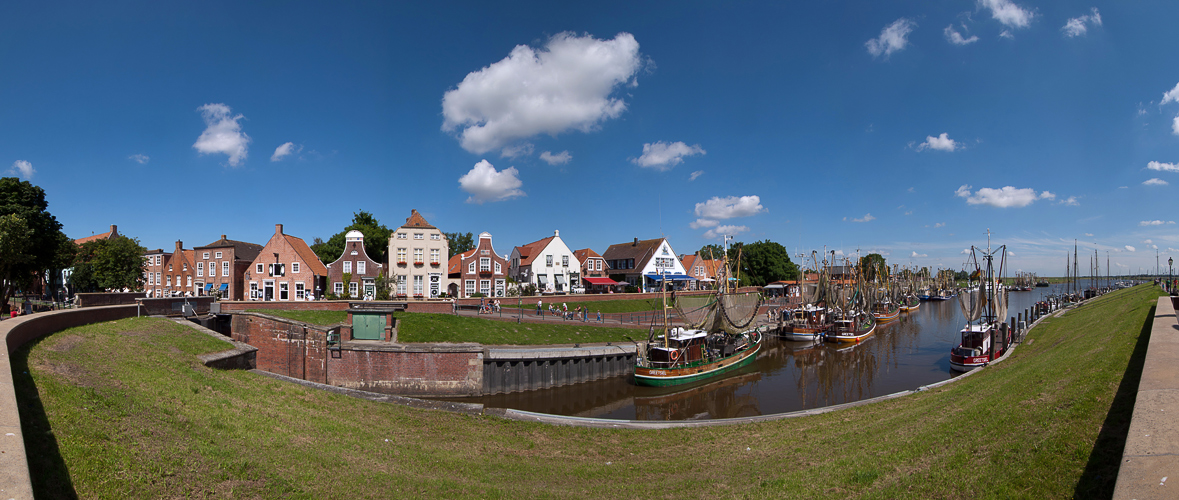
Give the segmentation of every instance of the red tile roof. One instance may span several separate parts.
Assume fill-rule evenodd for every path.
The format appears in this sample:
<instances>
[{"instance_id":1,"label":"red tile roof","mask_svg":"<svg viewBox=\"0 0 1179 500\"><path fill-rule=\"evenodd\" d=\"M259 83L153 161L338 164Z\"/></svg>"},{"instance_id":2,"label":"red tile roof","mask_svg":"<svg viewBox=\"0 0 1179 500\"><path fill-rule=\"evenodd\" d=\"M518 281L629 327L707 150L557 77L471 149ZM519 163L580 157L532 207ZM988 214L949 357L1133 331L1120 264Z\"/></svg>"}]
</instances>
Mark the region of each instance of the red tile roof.
<instances>
[{"instance_id":1,"label":"red tile roof","mask_svg":"<svg viewBox=\"0 0 1179 500\"><path fill-rule=\"evenodd\" d=\"M448 274L461 274L461 270L462 260L473 256L478 249L474 249L452 256L448 261Z\"/></svg>"},{"instance_id":2,"label":"red tile roof","mask_svg":"<svg viewBox=\"0 0 1179 500\"><path fill-rule=\"evenodd\" d=\"M110 225L111 230L107 232L73 240L75 244L80 245L93 241L109 239L118 235L116 225Z\"/></svg>"},{"instance_id":3,"label":"red tile roof","mask_svg":"<svg viewBox=\"0 0 1179 500\"><path fill-rule=\"evenodd\" d=\"M294 236L283 234L282 236L286 239L287 243L295 250L314 274L325 276L327 275L327 268L320 260L316 254L309 247L303 239Z\"/></svg>"},{"instance_id":4,"label":"red tile roof","mask_svg":"<svg viewBox=\"0 0 1179 500\"><path fill-rule=\"evenodd\" d=\"M416 209L411 209L411 216L406 219L406 223L401 228L414 228L437 229L435 226L430 225Z\"/></svg>"},{"instance_id":5,"label":"red tile roof","mask_svg":"<svg viewBox=\"0 0 1179 500\"><path fill-rule=\"evenodd\" d=\"M602 257L590 248L585 249L577 250L573 252L575 257L581 262L585 263L588 258L600 258Z\"/></svg>"}]
</instances>

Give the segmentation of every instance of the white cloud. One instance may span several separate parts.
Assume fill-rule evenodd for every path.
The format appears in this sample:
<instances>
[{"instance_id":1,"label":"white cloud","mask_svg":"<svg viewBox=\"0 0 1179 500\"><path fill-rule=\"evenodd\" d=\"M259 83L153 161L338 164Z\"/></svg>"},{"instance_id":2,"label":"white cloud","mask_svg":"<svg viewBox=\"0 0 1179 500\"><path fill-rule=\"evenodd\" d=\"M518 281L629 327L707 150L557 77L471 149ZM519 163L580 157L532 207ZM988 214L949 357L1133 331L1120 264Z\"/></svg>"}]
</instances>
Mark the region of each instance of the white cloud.
<instances>
[{"instance_id":1,"label":"white cloud","mask_svg":"<svg viewBox=\"0 0 1179 500\"><path fill-rule=\"evenodd\" d=\"M550 165L559 165L569 163L572 157L568 150L555 154L550 153L552 152L546 151L542 152L539 157L542 160L546 162Z\"/></svg>"},{"instance_id":2,"label":"white cloud","mask_svg":"<svg viewBox=\"0 0 1179 500\"><path fill-rule=\"evenodd\" d=\"M971 253L970 249L964 249L959 253L963 255L968 255Z\"/></svg>"},{"instance_id":3,"label":"white cloud","mask_svg":"<svg viewBox=\"0 0 1179 500\"><path fill-rule=\"evenodd\" d=\"M1015 256L1015 253L1011 251L1008 251L1008 256Z\"/></svg>"},{"instance_id":4,"label":"white cloud","mask_svg":"<svg viewBox=\"0 0 1179 500\"><path fill-rule=\"evenodd\" d=\"M150 157L146 155L140 154L133 154L127 158L135 161L140 164L145 164L150 161Z\"/></svg>"},{"instance_id":5,"label":"white cloud","mask_svg":"<svg viewBox=\"0 0 1179 500\"><path fill-rule=\"evenodd\" d=\"M16 175L27 181L31 179L36 172L36 171L30 162L23 160L16 160L13 164L8 173Z\"/></svg>"},{"instance_id":6,"label":"white cloud","mask_svg":"<svg viewBox=\"0 0 1179 500\"><path fill-rule=\"evenodd\" d=\"M1036 15L1033 11L1023 8L1008 0L980 0L978 4L990 10L993 18L1009 28L1025 28L1029 26L1031 21Z\"/></svg>"},{"instance_id":7,"label":"white cloud","mask_svg":"<svg viewBox=\"0 0 1179 500\"><path fill-rule=\"evenodd\" d=\"M1084 233L1084 235L1088 237L1092 237L1094 235L1091 233Z\"/></svg>"},{"instance_id":8,"label":"white cloud","mask_svg":"<svg viewBox=\"0 0 1179 500\"><path fill-rule=\"evenodd\" d=\"M926 141L917 146L916 150L921 151L928 149L951 152L962 147L959 143L949 138L947 133L942 133L937 137L927 136Z\"/></svg>"},{"instance_id":9,"label":"white cloud","mask_svg":"<svg viewBox=\"0 0 1179 500\"><path fill-rule=\"evenodd\" d=\"M477 163L469 172L458 179L461 189L472 195L465 202L470 203L481 204L488 201L501 201L526 195L520 188L522 184L518 177L518 171L513 167L497 172L491 163L484 159Z\"/></svg>"},{"instance_id":10,"label":"white cloud","mask_svg":"<svg viewBox=\"0 0 1179 500\"><path fill-rule=\"evenodd\" d=\"M845 256L845 252L844 254L843 250L835 250L834 253L834 255L839 256Z\"/></svg>"},{"instance_id":11,"label":"white cloud","mask_svg":"<svg viewBox=\"0 0 1179 500\"><path fill-rule=\"evenodd\" d=\"M239 165L242 160L246 159L248 152L248 145L251 140L242 130L239 121L245 117L241 114L232 115L231 110L226 104L207 104L198 108L206 124L206 128L192 146L203 154L222 153L229 156L228 164L235 167Z\"/></svg>"},{"instance_id":12,"label":"white cloud","mask_svg":"<svg viewBox=\"0 0 1179 500\"><path fill-rule=\"evenodd\" d=\"M722 225L706 231L702 236L706 239L718 239L726 235L730 235L730 236L749 231L748 226Z\"/></svg>"},{"instance_id":13,"label":"white cloud","mask_svg":"<svg viewBox=\"0 0 1179 500\"><path fill-rule=\"evenodd\" d=\"M1102 25L1102 20L1097 8L1093 7L1090 14L1068 19L1066 23L1061 29L1065 37L1075 37L1085 35L1089 25L1096 27Z\"/></svg>"},{"instance_id":14,"label":"white cloud","mask_svg":"<svg viewBox=\"0 0 1179 500\"><path fill-rule=\"evenodd\" d=\"M874 57L879 57L883 55L886 59L894 52L904 49L908 43L907 38L908 34L917 26L915 22L905 18L900 18L883 29L879 37L868 40L865 44L869 53Z\"/></svg>"},{"instance_id":15,"label":"white cloud","mask_svg":"<svg viewBox=\"0 0 1179 500\"><path fill-rule=\"evenodd\" d=\"M978 36L970 36L969 38L965 38L953 28L953 25L949 25L944 30L944 34L949 42L955 45L967 45L978 41Z\"/></svg>"},{"instance_id":16,"label":"white cloud","mask_svg":"<svg viewBox=\"0 0 1179 500\"><path fill-rule=\"evenodd\" d=\"M1165 186L1170 184L1166 181L1158 178L1151 178L1141 184L1151 186Z\"/></svg>"},{"instance_id":17,"label":"white cloud","mask_svg":"<svg viewBox=\"0 0 1179 500\"><path fill-rule=\"evenodd\" d=\"M1151 170L1171 172L1179 172L1179 164L1158 162L1159 161L1149 161L1147 168Z\"/></svg>"},{"instance_id":18,"label":"white cloud","mask_svg":"<svg viewBox=\"0 0 1179 500\"><path fill-rule=\"evenodd\" d=\"M1016 188L1008 186L999 189L989 188L981 188L972 194L970 185L963 185L955 192L956 196L967 198L967 203L972 205L983 204L1001 208L1020 207L1026 206L1038 199L1055 199L1055 194L1045 191L1038 196L1033 188Z\"/></svg>"},{"instance_id":19,"label":"white cloud","mask_svg":"<svg viewBox=\"0 0 1179 500\"><path fill-rule=\"evenodd\" d=\"M998 36L1001 38L1012 39L1014 39L1014 35L1008 30L1002 30Z\"/></svg>"},{"instance_id":20,"label":"white cloud","mask_svg":"<svg viewBox=\"0 0 1179 500\"><path fill-rule=\"evenodd\" d=\"M1172 221L1152 220L1154 221L1140 221L1139 226L1155 226L1167 224L1176 224Z\"/></svg>"},{"instance_id":21,"label":"white cloud","mask_svg":"<svg viewBox=\"0 0 1179 500\"><path fill-rule=\"evenodd\" d=\"M760 203L760 197L756 195L738 197L732 196L722 198L714 197L704 202L695 204L695 215L698 217L716 220L750 216L767 211Z\"/></svg>"},{"instance_id":22,"label":"white cloud","mask_svg":"<svg viewBox=\"0 0 1179 500\"><path fill-rule=\"evenodd\" d=\"M1066 199L1060 201L1058 204L1069 206L1079 206L1080 204L1076 196L1071 196Z\"/></svg>"},{"instance_id":23,"label":"white cloud","mask_svg":"<svg viewBox=\"0 0 1179 500\"><path fill-rule=\"evenodd\" d=\"M552 36L542 48L517 45L506 58L467 75L457 87L446 92L442 101L444 122L441 130L459 133L461 146L468 151L481 154L516 141L544 133L554 136L569 130L592 131L603 121L617 117L628 107L622 98L610 96L616 88L628 83L636 84L635 75L643 65L638 43L630 33L620 33L610 40L599 40L590 35L578 36L568 31Z\"/></svg>"},{"instance_id":24,"label":"white cloud","mask_svg":"<svg viewBox=\"0 0 1179 500\"><path fill-rule=\"evenodd\" d=\"M515 158L523 156L530 156L534 151L534 145L526 142L520 144L504 147L501 151L500 155L504 158Z\"/></svg>"},{"instance_id":25,"label":"white cloud","mask_svg":"<svg viewBox=\"0 0 1179 500\"><path fill-rule=\"evenodd\" d=\"M1169 103L1170 102L1179 102L1179 83L1174 88L1164 93L1160 105Z\"/></svg>"},{"instance_id":26,"label":"white cloud","mask_svg":"<svg viewBox=\"0 0 1179 500\"><path fill-rule=\"evenodd\" d=\"M302 145L296 145L291 142L286 142L276 148L270 159L271 162L276 162L281 160L285 157L292 154L296 154L302 151L303 147Z\"/></svg>"},{"instance_id":27,"label":"white cloud","mask_svg":"<svg viewBox=\"0 0 1179 500\"><path fill-rule=\"evenodd\" d=\"M1172 128L1173 132L1175 135L1179 135L1179 115L1177 115L1173 120Z\"/></svg>"},{"instance_id":28,"label":"white cloud","mask_svg":"<svg viewBox=\"0 0 1179 500\"><path fill-rule=\"evenodd\" d=\"M1136 248L1132 246L1128 245L1125 245L1124 247L1127 251L1131 252L1135 252L1136 250Z\"/></svg>"},{"instance_id":29,"label":"white cloud","mask_svg":"<svg viewBox=\"0 0 1179 500\"><path fill-rule=\"evenodd\" d=\"M852 221L861 223L863 222L867 222L877 219L869 213L867 213L864 217L858 218L853 218Z\"/></svg>"},{"instance_id":30,"label":"white cloud","mask_svg":"<svg viewBox=\"0 0 1179 500\"><path fill-rule=\"evenodd\" d=\"M714 227L719 225L719 221L715 220L701 218L694 221L689 224L692 229L696 229L708 227Z\"/></svg>"},{"instance_id":31,"label":"white cloud","mask_svg":"<svg viewBox=\"0 0 1179 500\"><path fill-rule=\"evenodd\" d=\"M1153 241L1150 239L1146 239L1141 242L1144 244L1153 244Z\"/></svg>"},{"instance_id":32,"label":"white cloud","mask_svg":"<svg viewBox=\"0 0 1179 500\"><path fill-rule=\"evenodd\" d=\"M696 171L695 171L690 174L689 181L693 181L697 179L699 177L704 174L704 171L700 170Z\"/></svg>"},{"instance_id":33,"label":"white cloud","mask_svg":"<svg viewBox=\"0 0 1179 500\"><path fill-rule=\"evenodd\" d=\"M925 254L919 254L915 251L913 251L910 257L913 258L926 257L929 255Z\"/></svg>"},{"instance_id":34,"label":"white cloud","mask_svg":"<svg viewBox=\"0 0 1179 500\"><path fill-rule=\"evenodd\" d=\"M655 143L644 143L643 148L643 153L640 157L630 159L634 163L642 167L653 168L662 171L668 170L683 161L683 157L707 153L698 144L690 146L681 141L670 143L659 141Z\"/></svg>"},{"instance_id":35,"label":"white cloud","mask_svg":"<svg viewBox=\"0 0 1179 500\"><path fill-rule=\"evenodd\" d=\"M943 222L938 222L940 223L935 223L934 228L940 228L945 226L946 224Z\"/></svg>"}]
</instances>

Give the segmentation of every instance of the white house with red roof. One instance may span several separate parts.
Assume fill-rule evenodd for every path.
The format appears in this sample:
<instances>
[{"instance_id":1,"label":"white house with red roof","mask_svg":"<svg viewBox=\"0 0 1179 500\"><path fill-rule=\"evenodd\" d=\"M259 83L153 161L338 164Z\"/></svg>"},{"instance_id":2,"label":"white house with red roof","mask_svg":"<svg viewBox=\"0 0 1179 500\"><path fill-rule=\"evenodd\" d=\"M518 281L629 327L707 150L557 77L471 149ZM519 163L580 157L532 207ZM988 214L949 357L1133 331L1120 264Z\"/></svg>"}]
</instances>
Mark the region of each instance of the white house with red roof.
<instances>
[{"instance_id":1,"label":"white house with red roof","mask_svg":"<svg viewBox=\"0 0 1179 500\"><path fill-rule=\"evenodd\" d=\"M568 293L572 288L581 287L581 263L575 254L560 238L559 231L555 230L554 235L525 245L515 247L510 256L510 266L509 275L522 285L533 284L539 293Z\"/></svg>"}]
</instances>

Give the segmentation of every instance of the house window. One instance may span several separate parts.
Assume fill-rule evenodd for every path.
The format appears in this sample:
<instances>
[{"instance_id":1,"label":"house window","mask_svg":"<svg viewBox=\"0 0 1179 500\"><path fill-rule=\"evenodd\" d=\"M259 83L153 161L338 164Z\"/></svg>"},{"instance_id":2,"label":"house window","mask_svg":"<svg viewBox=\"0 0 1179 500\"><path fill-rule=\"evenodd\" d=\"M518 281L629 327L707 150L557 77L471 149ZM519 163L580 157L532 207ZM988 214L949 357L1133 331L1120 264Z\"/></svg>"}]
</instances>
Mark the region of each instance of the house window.
<instances>
[{"instance_id":1,"label":"house window","mask_svg":"<svg viewBox=\"0 0 1179 500\"><path fill-rule=\"evenodd\" d=\"M299 273L300 271L300 263L298 262L293 262L291 263L292 273Z\"/></svg>"},{"instance_id":2,"label":"house window","mask_svg":"<svg viewBox=\"0 0 1179 500\"><path fill-rule=\"evenodd\" d=\"M343 264L343 271L341 272L347 273L351 273L352 271L352 261L344 261Z\"/></svg>"},{"instance_id":3,"label":"house window","mask_svg":"<svg viewBox=\"0 0 1179 500\"><path fill-rule=\"evenodd\" d=\"M183 263L185 264L182 264L182 271L188 271L187 263Z\"/></svg>"},{"instance_id":4,"label":"house window","mask_svg":"<svg viewBox=\"0 0 1179 500\"><path fill-rule=\"evenodd\" d=\"M495 269L495 273L498 274L502 274L501 263L496 261L494 265Z\"/></svg>"},{"instance_id":5,"label":"house window","mask_svg":"<svg viewBox=\"0 0 1179 500\"><path fill-rule=\"evenodd\" d=\"M358 293L358 283L356 282L349 282L349 294L352 298L356 298Z\"/></svg>"},{"instance_id":6,"label":"house window","mask_svg":"<svg viewBox=\"0 0 1179 500\"><path fill-rule=\"evenodd\" d=\"M490 258L484 257L479 258L479 270L482 272L491 270L490 265Z\"/></svg>"},{"instance_id":7,"label":"house window","mask_svg":"<svg viewBox=\"0 0 1179 500\"><path fill-rule=\"evenodd\" d=\"M334 294L339 295L343 294L343 283L341 282L335 282L333 285L333 290Z\"/></svg>"},{"instance_id":8,"label":"house window","mask_svg":"<svg viewBox=\"0 0 1179 500\"><path fill-rule=\"evenodd\" d=\"M424 238L423 233L414 233L413 239L418 240L423 240Z\"/></svg>"},{"instance_id":9,"label":"house window","mask_svg":"<svg viewBox=\"0 0 1179 500\"><path fill-rule=\"evenodd\" d=\"M198 277L203 277L203 263L198 263L198 266L196 272Z\"/></svg>"},{"instance_id":10,"label":"house window","mask_svg":"<svg viewBox=\"0 0 1179 500\"><path fill-rule=\"evenodd\" d=\"M395 277L397 294L400 295L406 295L406 275L398 275Z\"/></svg>"},{"instance_id":11,"label":"house window","mask_svg":"<svg viewBox=\"0 0 1179 500\"><path fill-rule=\"evenodd\" d=\"M223 261L222 264L222 276L226 277L230 276L230 262L228 261Z\"/></svg>"},{"instance_id":12,"label":"house window","mask_svg":"<svg viewBox=\"0 0 1179 500\"><path fill-rule=\"evenodd\" d=\"M430 251L430 258L432 264L440 264L440 249L432 248Z\"/></svg>"},{"instance_id":13,"label":"house window","mask_svg":"<svg viewBox=\"0 0 1179 500\"><path fill-rule=\"evenodd\" d=\"M210 253L208 252L203 252L202 257L202 258L206 260L209 259Z\"/></svg>"},{"instance_id":14,"label":"house window","mask_svg":"<svg viewBox=\"0 0 1179 500\"><path fill-rule=\"evenodd\" d=\"M263 269L263 264L259 262L256 266L256 273L260 274L264 272ZM211 273L210 275L212 276L215 270L214 269L212 263L210 269Z\"/></svg>"},{"instance_id":15,"label":"house window","mask_svg":"<svg viewBox=\"0 0 1179 500\"><path fill-rule=\"evenodd\" d=\"M406 234L404 233L397 233L396 237L398 238L396 239L406 239Z\"/></svg>"},{"instance_id":16,"label":"house window","mask_svg":"<svg viewBox=\"0 0 1179 500\"><path fill-rule=\"evenodd\" d=\"M413 291L414 295L423 295L423 275L413 275Z\"/></svg>"},{"instance_id":17,"label":"house window","mask_svg":"<svg viewBox=\"0 0 1179 500\"><path fill-rule=\"evenodd\" d=\"M168 286L170 287L172 283L172 278L169 274L169 276L166 276L166 286Z\"/></svg>"},{"instance_id":18,"label":"house window","mask_svg":"<svg viewBox=\"0 0 1179 500\"><path fill-rule=\"evenodd\" d=\"M466 280L465 283L466 295L469 296L473 295L475 292L475 280Z\"/></svg>"},{"instance_id":19,"label":"house window","mask_svg":"<svg viewBox=\"0 0 1179 500\"><path fill-rule=\"evenodd\" d=\"M280 282L279 285L279 300L284 301L289 300L289 282Z\"/></svg>"},{"instance_id":20,"label":"house window","mask_svg":"<svg viewBox=\"0 0 1179 500\"><path fill-rule=\"evenodd\" d=\"M215 254L214 258L219 259L221 259L223 254L221 253L223 252L217 251L219 252L215 252Z\"/></svg>"},{"instance_id":21,"label":"house window","mask_svg":"<svg viewBox=\"0 0 1179 500\"><path fill-rule=\"evenodd\" d=\"M431 234L431 240L440 240L440 235L438 234Z\"/></svg>"},{"instance_id":22,"label":"house window","mask_svg":"<svg viewBox=\"0 0 1179 500\"><path fill-rule=\"evenodd\" d=\"M597 271L602 271L604 262L603 260L598 260L597 263Z\"/></svg>"},{"instance_id":23,"label":"house window","mask_svg":"<svg viewBox=\"0 0 1179 500\"><path fill-rule=\"evenodd\" d=\"M366 262L364 261L356 261L356 271L358 274L362 274L366 272Z\"/></svg>"},{"instance_id":24,"label":"house window","mask_svg":"<svg viewBox=\"0 0 1179 500\"><path fill-rule=\"evenodd\" d=\"M407 248L397 248L397 259L398 263L406 263L406 258Z\"/></svg>"},{"instance_id":25,"label":"house window","mask_svg":"<svg viewBox=\"0 0 1179 500\"><path fill-rule=\"evenodd\" d=\"M173 267L172 264L169 264L168 269L169 272L173 271Z\"/></svg>"},{"instance_id":26,"label":"house window","mask_svg":"<svg viewBox=\"0 0 1179 500\"><path fill-rule=\"evenodd\" d=\"M251 283L250 281L250 298L258 298L258 286L257 282L252 281Z\"/></svg>"},{"instance_id":27,"label":"house window","mask_svg":"<svg viewBox=\"0 0 1179 500\"><path fill-rule=\"evenodd\" d=\"M476 262L473 261L469 264L468 269L468 273L473 275L476 271Z\"/></svg>"},{"instance_id":28,"label":"house window","mask_svg":"<svg viewBox=\"0 0 1179 500\"><path fill-rule=\"evenodd\" d=\"M156 272L155 275L155 283L158 285L162 283L162 279L161 274L160 272Z\"/></svg>"},{"instance_id":29,"label":"house window","mask_svg":"<svg viewBox=\"0 0 1179 500\"><path fill-rule=\"evenodd\" d=\"M552 267L553 265L553 256L551 255L546 255L546 267Z\"/></svg>"},{"instance_id":30,"label":"house window","mask_svg":"<svg viewBox=\"0 0 1179 500\"><path fill-rule=\"evenodd\" d=\"M146 273L147 275L147 284L150 285L154 285L154 274L152 273Z\"/></svg>"},{"instance_id":31,"label":"house window","mask_svg":"<svg viewBox=\"0 0 1179 500\"><path fill-rule=\"evenodd\" d=\"M191 275L187 275L186 278L186 285L187 287L191 287L192 285L192 277Z\"/></svg>"},{"instance_id":32,"label":"house window","mask_svg":"<svg viewBox=\"0 0 1179 500\"><path fill-rule=\"evenodd\" d=\"M569 265L569 259L568 255L563 255L562 258L562 265L566 267Z\"/></svg>"},{"instance_id":33,"label":"house window","mask_svg":"<svg viewBox=\"0 0 1179 500\"><path fill-rule=\"evenodd\" d=\"M413 253L414 263L421 263L425 262L423 261L424 252L422 248L414 248Z\"/></svg>"},{"instance_id":34,"label":"house window","mask_svg":"<svg viewBox=\"0 0 1179 500\"><path fill-rule=\"evenodd\" d=\"M491 280L480 280L480 293L490 296L490 286Z\"/></svg>"},{"instance_id":35,"label":"house window","mask_svg":"<svg viewBox=\"0 0 1179 500\"><path fill-rule=\"evenodd\" d=\"M295 285L295 300L305 300L305 285L301 282L297 282Z\"/></svg>"}]
</instances>

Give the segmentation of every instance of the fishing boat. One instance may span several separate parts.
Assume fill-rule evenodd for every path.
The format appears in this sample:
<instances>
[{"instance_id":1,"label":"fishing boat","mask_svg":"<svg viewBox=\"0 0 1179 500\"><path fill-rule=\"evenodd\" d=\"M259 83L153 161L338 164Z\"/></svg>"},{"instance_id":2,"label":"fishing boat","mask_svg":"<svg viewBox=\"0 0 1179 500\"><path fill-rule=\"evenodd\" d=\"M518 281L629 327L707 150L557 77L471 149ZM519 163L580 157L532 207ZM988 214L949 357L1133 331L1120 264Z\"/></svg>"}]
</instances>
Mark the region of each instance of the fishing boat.
<instances>
[{"instance_id":1,"label":"fishing boat","mask_svg":"<svg viewBox=\"0 0 1179 500\"><path fill-rule=\"evenodd\" d=\"M840 343L857 343L873 334L876 328L877 322L871 311L872 306L871 299L865 292L867 287L862 275L857 268L852 284L846 284L841 288L834 289L832 295L837 306L834 310L834 326L825 337L826 341Z\"/></svg>"},{"instance_id":2,"label":"fishing boat","mask_svg":"<svg viewBox=\"0 0 1179 500\"><path fill-rule=\"evenodd\" d=\"M685 326L672 326L668 319L669 306L666 297L666 286L663 293L663 309L660 323L652 326L645 348L641 348L634 369L634 380L637 385L664 387L690 383L721 375L751 364L762 346L764 338L761 331L751 326L763 299L758 293L736 293L731 291L727 260L723 260L718 281L723 284L712 294L679 296L674 305Z\"/></svg>"},{"instance_id":3,"label":"fishing boat","mask_svg":"<svg viewBox=\"0 0 1179 500\"><path fill-rule=\"evenodd\" d=\"M824 258L821 266L818 260L817 252L812 252L812 258L815 265L817 280L813 282L808 282L804 279L802 284L801 295L802 303L797 307L784 312L781 325L777 330L777 336L783 339L793 341L812 341L821 340L833 326L830 313L827 307L828 295L828 289L830 285L830 270Z\"/></svg>"},{"instance_id":4,"label":"fishing boat","mask_svg":"<svg viewBox=\"0 0 1179 500\"><path fill-rule=\"evenodd\" d=\"M1006 249L1004 245L991 252L989 243L986 251L972 247L970 260L975 270L970 276L970 287L959 294L959 304L967 323L961 331L961 341L959 345L951 349L950 358L951 370L965 372L986 365L1003 355L1011 343L1011 332L1002 322L1007 312L1007 290L1003 283L1002 277L1005 266ZM976 254L981 254L984 265L980 265ZM994 261L997 253L999 261L997 268Z\"/></svg>"}]
</instances>

